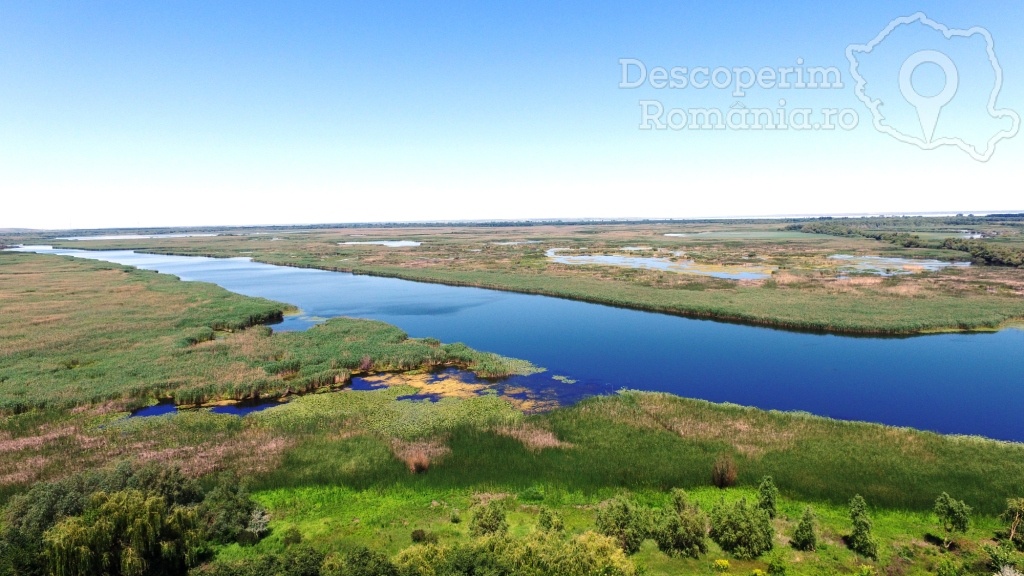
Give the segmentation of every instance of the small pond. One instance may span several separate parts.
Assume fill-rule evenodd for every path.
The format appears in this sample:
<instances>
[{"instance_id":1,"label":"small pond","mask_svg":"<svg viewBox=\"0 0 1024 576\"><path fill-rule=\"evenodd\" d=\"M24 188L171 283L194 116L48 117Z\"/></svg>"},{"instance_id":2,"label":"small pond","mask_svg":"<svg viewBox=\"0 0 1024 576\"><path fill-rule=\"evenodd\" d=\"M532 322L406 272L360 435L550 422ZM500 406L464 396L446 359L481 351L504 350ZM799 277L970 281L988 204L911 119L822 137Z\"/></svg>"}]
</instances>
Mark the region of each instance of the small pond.
<instances>
[{"instance_id":1,"label":"small pond","mask_svg":"<svg viewBox=\"0 0 1024 576\"><path fill-rule=\"evenodd\" d=\"M416 247L421 245L421 242L404 240L396 241L384 240L386 241L348 241L339 243L339 245L377 245L394 248L399 247Z\"/></svg>"},{"instance_id":2,"label":"small pond","mask_svg":"<svg viewBox=\"0 0 1024 576\"><path fill-rule=\"evenodd\" d=\"M833 255L828 259L836 261L842 271L866 273L888 277L890 276L939 271L948 268L965 268L971 266L970 262L954 262L924 259L912 259L891 257L869 256Z\"/></svg>"},{"instance_id":3,"label":"small pond","mask_svg":"<svg viewBox=\"0 0 1024 576\"><path fill-rule=\"evenodd\" d=\"M684 274L698 275L731 280L757 280L771 277L771 269L766 267L699 264L691 260L653 257L609 255L568 255L560 253L566 249L547 249L546 256L553 262L566 265L593 265L612 266L656 270ZM650 249L643 247L625 247L624 251L641 251Z\"/></svg>"}]
</instances>

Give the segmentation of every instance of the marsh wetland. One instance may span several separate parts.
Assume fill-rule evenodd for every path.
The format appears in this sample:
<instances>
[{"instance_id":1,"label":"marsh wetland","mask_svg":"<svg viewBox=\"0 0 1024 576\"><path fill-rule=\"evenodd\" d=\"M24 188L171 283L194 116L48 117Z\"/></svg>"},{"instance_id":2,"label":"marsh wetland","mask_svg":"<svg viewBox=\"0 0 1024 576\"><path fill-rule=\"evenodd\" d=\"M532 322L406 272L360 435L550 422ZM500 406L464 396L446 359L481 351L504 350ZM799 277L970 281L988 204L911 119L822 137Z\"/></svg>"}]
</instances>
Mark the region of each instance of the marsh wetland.
<instances>
[{"instance_id":1,"label":"marsh wetland","mask_svg":"<svg viewBox=\"0 0 1024 576\"><path fill-rule=\"evenodd\" d=\"M1021 218L881 219L829 222L725 222L279 229L110 231L88 242L27 234L0 238L0 244L57 246L0 252L0 497L6 505L0 524L0 574L59 573L56 554L116 504L161 494L179 528L162 528L179 574L347 574L368 562L381 574L519 574L661 574L936 574L990 574L996 564L1021 561L1010 500L1024 496L1023 370L1024 271L1009 264L1023 248ZM721 531L747 502L761 504L774 501L765 549L738 549ZM874 549L858 547L850 526L859 493L867 503ZM937 500L971 507L965 530L945 530ZM797 548L807 509L813 509L815 549ZM79 494L56 512L54 494ZM238 508L245 514L229 522L221 511ZM677 548L699 532L703 544Z\"/></svg>"},{"instance_id":2,"label":"marsh wetland","mask_svg":"<svg viewBox=\"0 0 1024 576\"><path fill-rule=\"evenodd\" d=\"M274 327L278 331L302 330L333 317L352 317L384 321L417 338L433 337L529 361L547 372L510 377L498 387L528 392L539 406L568 405L587 397L629 389L668 392L684 397L788 411L799 410L822 416L1015 441L1024 440L1017 407L1024 404L1020 375L1024 373L1024 331L1012 329L980 334L939 334L906 338L873 338L804 333L692 319L540 296L256 263L244 258L227 259L139 254L129 251L82 251L27 247L23 250L101 260L175 275L181 279L213 283L233 292L290 304L298 309ZM553 375L571 378L573 385L554 380Z\"/></svg>"}]
</instances>

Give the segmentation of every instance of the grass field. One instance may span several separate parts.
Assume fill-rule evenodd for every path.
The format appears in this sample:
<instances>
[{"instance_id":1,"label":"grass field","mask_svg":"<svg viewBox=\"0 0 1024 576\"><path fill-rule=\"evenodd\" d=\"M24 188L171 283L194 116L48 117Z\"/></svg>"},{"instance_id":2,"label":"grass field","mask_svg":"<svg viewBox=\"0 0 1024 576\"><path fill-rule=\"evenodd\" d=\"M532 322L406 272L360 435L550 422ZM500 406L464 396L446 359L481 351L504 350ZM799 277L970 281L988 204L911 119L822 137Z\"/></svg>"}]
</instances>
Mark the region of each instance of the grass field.
<instances>
[{"instance_id":1,"label":"grass field","mask_svg":"<svg viewBox=\"0 0 1024 576\"><path fill-rule=\"evenodd\" d=\"M131 248L160 253L217 256L248 256L262 262L540 294L682 315L796 329L852 333L903 334L958 330L989 330L1024 318L1024 269L980 265L890 277L846 272L829 256L841 254L966 261L971 254L939 248L940 239L972 230L988 235L984 241L1024 251L1020 222L979 225L942 224L940 219L907 219L903 226L935 245L909 247L860 236L843 237L788 231L782 223L704 223L503 227L358 228L277 232L256 235L241 231L219 237L113 241L63 242L64 246L82 248ZM574 254L611 254L691 260L705 267L728 266L732 269L773 270L769 279L735 281L667 271L605 266L572 266L551 262L544 254L550 248L570 249ZM422 245L398 248L343 243L406 239Z\"/></svg>"},{"instance_id":2,"label":"grass field","mask_svg":"<svg viewBox=\"0 0 1024 576\"><path fill-rule=\"evenodd\" d=\"M239 472L271 514L271 534L255 546L229 545L215 549L219 561L246 560L288 549L284 536L294 527L305 543L327 553L366 545L392 556L410 546L413 529L433 533L442 547L468 542L468 520L482 501L504 500L512 536L520 539L536 529L540 505L564 515L569 535L594 530L597 510L611 497L627 492L646 507L667 507L671 488L684 488L706 510L723 501L750 498L763 475L772 475L782 492L781 515L775 522L776 547L793 574L853 574L863 566L885 574L933 574L942 560L953 560L963 573L991 573L983 546L993 543L1007 498L1024 496L1024 445L708 403L661 394L630 392L587 400L577 405L528 416L497 394L445 398L436 403L397 399L416 390L402 385L369 391L344 391L346 376L360 370L415 370L452 363L485 373L533 370L526 364L430 340L409 340L397 329L377 322L338 320L304 333L276 334L253 323L279 316L283 305L230 294L216 287L108 264L52 256L0 253L0 342L0 456L0 501L35 483L128 460L177 464L188 475L206 479L225 469ZM195 409L164 417L124 419L126 409L167 395L190 401L301 392L284 405L242 418ZM649 540L628 560L654 574L710 574L716 559L729 559L732 574L767 569L767 558L740 561L713 545L699 560L666 556ZM880 549L877 561L856 556L842 541L850 529L846 504L854 494L863 494L871 508ZM936 497L944 491L974 507L973 525L948 553L937 541L940 528L931 510ZM816 510L822 544L816 552L797 552L786 545L805 506ZM738 486L721 491L710 486L713 463L723 456L735 461Z\"/></svg>"}]
</instances>

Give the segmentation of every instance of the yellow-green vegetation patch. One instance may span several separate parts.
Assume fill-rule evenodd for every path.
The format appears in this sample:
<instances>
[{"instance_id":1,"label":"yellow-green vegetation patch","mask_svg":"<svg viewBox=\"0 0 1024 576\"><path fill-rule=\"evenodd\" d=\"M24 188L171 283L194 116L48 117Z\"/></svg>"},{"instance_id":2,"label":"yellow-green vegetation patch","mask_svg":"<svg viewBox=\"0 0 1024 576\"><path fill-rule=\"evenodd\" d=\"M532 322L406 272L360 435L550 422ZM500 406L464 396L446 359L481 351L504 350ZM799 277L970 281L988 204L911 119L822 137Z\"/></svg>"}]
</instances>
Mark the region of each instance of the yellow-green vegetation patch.
<instances>
[{"instance_id":1,"label":"yellow-green vegetation patch","mask_svg":"<svg viewBox=\"0 0 1024 576\"><path fill-rule=\"evenodd\" d=\"M467 398L443 398L437 402L396 400L401 396L416 392L414 387L390 387L377 390L313 394L295 398L283 406L251 415L252 419L260 425L287 432L296 431L329 431L342 435L364 433L374 433L390 438L417 439L445 433L461 427L474 427L485 428L495 425L519 422L524 416L505 400L493 395L474 396Z\"/></svg>"}]
</instances>

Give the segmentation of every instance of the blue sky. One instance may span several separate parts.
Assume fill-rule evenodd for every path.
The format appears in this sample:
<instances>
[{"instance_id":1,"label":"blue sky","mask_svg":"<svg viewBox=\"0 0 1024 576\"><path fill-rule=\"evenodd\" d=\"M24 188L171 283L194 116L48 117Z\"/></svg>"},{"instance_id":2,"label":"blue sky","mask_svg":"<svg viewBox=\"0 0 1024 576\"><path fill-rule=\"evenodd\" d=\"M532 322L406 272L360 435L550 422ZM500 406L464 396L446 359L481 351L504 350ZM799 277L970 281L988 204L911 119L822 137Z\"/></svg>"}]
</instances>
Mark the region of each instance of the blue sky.
<instances>
[{"instance_id":1,"label":"blue sky","mask_svg":"<svg viewBox=\"0 0 1024 576\"><path fill-rule=\"evenodd\" d=\"M1024 209L1020 183L1024 135L1000 141L989 161L980 162L953 145L927 150L875 130L869 109L856 97L846 46L868 43L895 18L921 12L951 28L983 27L990 32L1004 77L997 108L1024 112L1024 3L994 3L881 1L852 3L672 2L593 2L581 7L544 2L492 3L199 2L79 3L10 0L0 6L0 227L87 227L569 217L686 217L812 213L874 213ZM893 120L916 127L916 112L892 94L899 63L916 47L943 50L962 68L960 89L938 124L939 135L981 141L1001 124L984 113L992 76L974 45L930 38L927 31L892 40L864 72ZM844 88L829 90L752 90L742 99L720 89L620 89L620 58L636 58L650 67L745 67L834 66L842 71ZM640 101L654 99L667 109L761 107L848 109L859 115L857 128L828 131L640 130ZM925 66L913 78L922 91L941 89L943 76Z\"/></svg>"}]
</instances>

